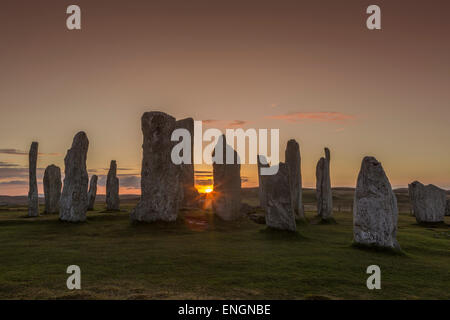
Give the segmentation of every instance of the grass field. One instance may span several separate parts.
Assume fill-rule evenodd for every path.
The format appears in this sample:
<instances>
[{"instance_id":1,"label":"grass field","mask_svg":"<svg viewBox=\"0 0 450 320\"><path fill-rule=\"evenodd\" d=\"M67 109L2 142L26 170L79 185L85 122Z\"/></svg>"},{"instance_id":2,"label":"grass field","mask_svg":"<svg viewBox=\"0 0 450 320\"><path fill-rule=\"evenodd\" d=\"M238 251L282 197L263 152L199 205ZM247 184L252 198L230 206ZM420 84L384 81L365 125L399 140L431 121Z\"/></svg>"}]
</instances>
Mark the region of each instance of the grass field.
<instances>
[{"instance_id":1,"label":"grass field","mask_svg":"<svg viewBox=\"0 0 450 320\"><path fill-rule=\"evenodd\" d=\"M351 193L335 191L335 204L340 203L341 212L335 211L336 225L300 225L296 234L266 230L265 226L246 219L238 222L226 223L215 219L209 211L182 211L178 222L171 224L159 223L132 226L129 221L129 210L136 204L129 200L121 206L128 212L112 213L100 213L104 208L100 203L96 211L88 213L88 222L81 224L60 223L56 215L46 215L36 218L25 218L26 208L18 206L0 208L0 298L5 299L241 299L450 299L450 231L449 227L427 228L418 225L408 211L403 211L399 218L398 239L404 253L400 254L362 250L352 247L352 214L348 209L351 204ZM69 291L66 286L66 267L73 264L81 267L82 290ZM373 264L381 267L381 290L368 290L366 286L366 267ZM307 208L312 208L314 197L312 191L306 191L305 196ZM257 200L250 192L245 200L252 204ZM312 219L314 212L309 210L307 217Z\"/></svg>"}]
</instances>

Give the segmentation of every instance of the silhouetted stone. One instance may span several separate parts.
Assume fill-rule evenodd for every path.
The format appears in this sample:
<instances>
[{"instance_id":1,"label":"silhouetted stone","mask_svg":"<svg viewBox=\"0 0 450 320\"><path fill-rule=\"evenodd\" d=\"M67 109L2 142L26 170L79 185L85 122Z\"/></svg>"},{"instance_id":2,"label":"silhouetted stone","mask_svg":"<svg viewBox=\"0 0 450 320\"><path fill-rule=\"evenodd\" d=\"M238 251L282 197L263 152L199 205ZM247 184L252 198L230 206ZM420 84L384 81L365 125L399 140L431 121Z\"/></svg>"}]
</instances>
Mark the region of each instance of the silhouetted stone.
<instances>
[{"instance_id":1,"label":"silhouetted stone","mask_svg":"<svg viewBox=\"0 0 450 320\"><path fill-rule=\"evenodd\" d=\"M194 120L191 118L185 118L187 119L178 120L176 123L176 128L182 128L188 130L190 134L191 138L190 149L191 147L191 159L190 164L184 163L180 165L181 169L181 174L180 178L183 198L182 203L183 206L192 207L198 206L198 202L199 194L195 187L194 168Z\"/></svg>"},{"instance_id":2,"label":"silhouetted stone","mask_svg":"<svg viewBox=\"0 0 450 320\"><path fill-rule=\"evenodd\" d=\"M296 224L290 184L290 173L288 165L284 163L279 163L279 168L277 174L264 176L264 191L266 195L266 214L265 219L267 227L283 230L296 231Z\"/></svg>"},{"instance_id":3,"label":"silhouetted stone","mask_svg":"<svg viewBox=\"0 0 450 320\"><path fill-rule=\"evenodd\" d=\"M293 139L288 141L285 152L285 157L290 173L290 182L291 196L293 203L294 212L295 218L301 220L305 219L302 198L302 187L301 164L301 158L299 144Z\"/></svg>"},{"instance_id":4,"label":"silhouetted stone","mask_svg":"<svg viewBox=\"0 0 450 320\"><path fill-rule=\"evenodd\" d=\"M357 182L354 199L353 214L353 223L354 243L363 245L383 247L395 249L401 249L396 239L398 212L397 201L395 195L392 190L391 185L380 163L373 157L365 157L362 162Z\"/></svg>"},{"instance_id":5,"label":"silhouetted stone","mask_svg":"<svg viewBox=\"0 0 450 320\"><path fill-rule=\"evenodd\" d=\"M50 165L45 169L43 181L44 190L45 198L45 213L53 214L59 212L59 204L61 193L62 184L61 177L61 172L60 168L54 165Z\"/></svg>"},{"instance_id":6,"label":"silhouetted stone","mask_svg":"<svg viewBox=\"0 0 450 320\"><path fill-rule=\"evenodd\" d=\"M443 222L446 208L446 195L445 191L431 184L426 186L417 181L415 181L408 185L408 189L411 203L413 210L413 215L415 216L418 223L430 223Z\"/></svg>"},{"instance_id":7,"label":"silhouetted stone","mask_svg":"<svg viewBox=\"0 0 450 320\"><path fill-rule=\"evenodd\" d=\"M38 142L32 142L29 153L29 181L28 204L28 217L35 217L39 216L39 209L38 188L37 183L36 172L38 152Z\"/></svg>"},{"instance_id":8,"label":"silhouetted stone","mask_svg":"<svg viewBox=\"0 0 450 320\"><path fill-rule=\"evenodd\" d=\"M326 220L332 218L333 209L332 198L332 193L330 175L330 152L328 148L325 148L325 157L323 157L318 161L316 169L316 186L317 208L318 215L321 219Z\"/></svg>"},{"instance_id":9,"label":"silhouetted stone","mask_svg":"<svg viewBox=\"0 0 450 320\"><path fill-rule=\"evenodd\" d=\"M95 201L97 192L97 187L98 177L97 175L93 175L91 178L89 187L88 196L88 210L90 211L94 210Z\"/></svg>"},{"instance_id":10,"label":"silhouetted stone","mask_svg":"<svg viewBox=\"0 0 450 320\"><path fill-rule=\"evenodd\" d=\"M119 186L119 180L117 177L117 165L115 160L111 160L110 167L107 177L106 188L106 205L108 211L120 211Z\"/></svg>"},{"instance_id":11,"label":"silhouetted stone","mask_svg":"<svg viewBox=\"0 0 450 320\"><path fill-rule=\"evenodd\" d=\"M258 192L259 200L261 208L265 209L266 205L266 202L264 188L264 175L261 175L261 168L268 167L269 167L269 163L268 165L267 160L264 155L258 155L257 159L258 167L258 177L259 181Z\"/></svg>"},{"instance_id":12,"label":"silhouetted stone","mask_svg":"<svg viewBox=\"0 0 450 320\"><path fill-rule=\"evenodd\" d=\"M446 200L446 207L445 216L450 216L450 199Z\"/></svg>"},{"instance_id":13,"label":"silhouetted stone","mask_svg":"<svg viewBox=\"0 0 450 320\"><path fill-rule=\"evenodd\" d=\"M86 221L86 213L88 206L88 199L87 195L88 183L88 174L86 168L86 161L89 144L89 140L84 132L80 132L75 135L71 148L67 152L65 159L65 175L63 189L60 201L60 219L64 221L75 222Z\"/></svg>"},{"instance_id":14,"label":"silhouetted stone","mask_svg":"<svg viewBox=\"0 0 450 320\"><path fill-rule=\"evenodd\" d=\"M176 126L175 118L162 112L145 112L141 118L143 137L143 156L141 174L141 198L137 206L131 213L130 217L132 221L142 221L146 222L159 221L176 221L179 209L180 191L180 167L174 164L171 159L171 152L175 142L171 142L171 135Z\"/></svg>"},{"instance_id":15,"label":"silhouetted stone","mask_svg":"<svg viewBox=\"0 0 450 320\"><path fill-rule=\"evenodd\" d=\"M213 152L213 158L219 150L218 148L222 148L222 164L213 162L214 196L213 201L213 209L216 215L224 220L229 221L238 219L242 217L241 208L241 182L239 157L236 151L227 144L225 136L223 135L218 140L218 142ZM234 164L226 164L226 151L234 153Z\"/></svg>"}]
</instances>

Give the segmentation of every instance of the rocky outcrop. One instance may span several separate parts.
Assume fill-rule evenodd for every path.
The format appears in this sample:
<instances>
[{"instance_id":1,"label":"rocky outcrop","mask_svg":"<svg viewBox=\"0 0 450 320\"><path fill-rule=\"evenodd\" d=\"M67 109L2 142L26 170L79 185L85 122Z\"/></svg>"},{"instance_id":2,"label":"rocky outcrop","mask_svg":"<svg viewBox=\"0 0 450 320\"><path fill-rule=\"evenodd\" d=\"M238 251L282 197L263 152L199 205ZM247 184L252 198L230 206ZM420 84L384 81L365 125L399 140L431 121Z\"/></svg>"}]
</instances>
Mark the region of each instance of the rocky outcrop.
<instances>
[{"instance_id":1,"label":"rocky outcrop","mask_svg":"<svg viewBox=\"0 0 450 320\"><path fill-rule=\"evenodd\" d=\"M87 151L88 153L89 142L87 136L84 132L79 132L74 137L71 149L68 150L65 159L65 175L63 189L60 201L60 218L62 221L77 222L86 221L86 213L88 206L88 198L87 194L88 184L88 174L86 169Z\"/></svg>"},{"instance_id":2,"label":"rocky outcrop","mask_svg":"<svg viewBox=\"0 0 450 320\"><path fill-rule=\"evenodd\" d=\"M417 181L415 181L408 185L408 189L411 203L413 210L413 215L415 216L418 223L430 223L443 222L446 208L446 192L443 190L431 184L426 186Z\"/></svg>"},{"instance_id":3,"label":"rocky outcrop","mask_svg":"<svg viewBox=\"0 0 450 320\"><path fill-rule=\"evenodd\" d=\"M447 199L446 202L446 207L445 216L450 216L450 199Z\"/></svg>"},{"instance_id":4,"label":"rocky outcrop","mask_svg":"<svg viewBox=\"0 0 450 320\"><path fill-rule=\"evenodd\" d=\"M289 168L291 197L293 202L294 214L296 219L305 220L304 209L302 199L302 187L301 164L301 158L299 144L293 139L288 141L285 152L285 156L286 164Z\"/></svg>"},{"instance_id":5,"label":"rocky outcrop","mask_svg":"<svg viewBox=\"0 0 450 320\"><path fill-rule=\"evenodd\" d=\"M181 169L181 177L180 175L182 194L182 206L189 207L198 207L199 193L195 187L194 170L194 120L191 118L185 118L187 119L178 120L176 123L176 128L180 128L185 129L189 132L191 138L190 143L191 156L190 163L184 163L180 165Z\"/></svg>"},{"instance_id":6,"label":"rocky outcrop","mask_svg":"<svg viewBox=\"0 0 450 320\"><path fill-rule=\"evenodd\" d=\"M176 127L176 120L171 116L162 112L147 112L143 114L141 121L143 136L143 156L141 174L141 198L136 208L131 212L130 219L137 222L170 221L175 221L178 215L180 196L180 167L174 164L171 159L171 152L175 142L170 141L172 133Z\"/></svg>"},{"instance_id":7,"label":"rocky outcrop","mask_svg":"<svg viewBox=\"0 0 450 320\"><path fill-rule=\"evenodd\" d=\"M213 162L214 199L213 197L213 209L216 215L222 219L228 221L239 219L243 216L241 212L241 188L240 165L237 152L227 144L225 136L224 135L219 138L213 153L213 160L215 156L218 162ZM234 164L226 164L226 153L234 154ZM222 148L222 154L223 158L219 159L216 155L216 151L219 152L217 148Z\"/></svg>"},{"instance_id":8,"label":"rocky outcrop","mask_svg":"<svg viewBox=\"0 0 450 320\"><path fill-rule=\"evenodd\" d=\"M97 192L97 187L98 177L97 175L93 175L91 178L89 187L88 196L88 210L90 211L94 210L95 201Z\"/></svg>"},{"instance_id":9,"label":"rocky outcrop","mask_svg":"<svg viewBox=\"0 0 450 320\"><path fill-rule=\"evenodd\" d=\"M331 182L330 177L330 152L328 148L325 148L325 157L322 157L318 162L316 168L316 187L317 207L318 215L321 219L326 220L332 218L333 209L332 196Z\"/></svg>"},{"instance_id":10,"label":"rocky outcrop","mask_svg":"<svg viewBox=\"0 0 450 320\"><path fill-rule=\"evenodd\" d=\"M354 242L361 245L374 246L396 249L401 249L396 239L398 213L397 202L396 198L392 190L391 185L382 167L381 163L372 157L365 157L362 162L357 182L354 199L353 212L353 224Z\"/></svg>"},{"instance_id":11,"label":"rocky outcrop","mask_svg":"<svg viewBox=\"0 0 450 320\"><path fill-rule=\"evenodd\" d=\"M119 186L119 180L117 177L117 165L115 160L111 160L110 167L107 177L106 188L106 207L108 211L120 211Z\"/></svg>"},{"instance_id":12,"label":"rocky outcrop","mask_svg":"<svg viewBox=\"0 0 450 320\"><path fill-rule=\"evenodd\" d=\"M54 165L50 165L45 169L43 181L44 190L45 198L45 213L54 214L59 212L59 204L61 193L62 184L61 177L61 172L60 168Z\"/></svg>"},{"instance_id":13,"label":"rocky outcrop","mask_svg":"<svg viewBox=\"0 0 450 320\"><path fill-rule=\"evenodd\" d=\"M37 164L38 150L38 142L32 142L29 152L29 181L28 204L28 217L35 217L39 216L39 204L38 191L36 171Z\"/></svg>"},{"instance_id":14,"label":"rocky outcrop","mask_svg":"<svg viewBox=\"0 0 450 320\"><path fill-rule=\"evenodd\" d=\"M279 163L279 168L277 174L264 176L264 188L266 201L266 213L265 220L268 227L281 230L296 231L296 224L294 210L294 203L292 199L290 176L290 171L288 165L284 163Z\"/></svg>"}]
</instances>

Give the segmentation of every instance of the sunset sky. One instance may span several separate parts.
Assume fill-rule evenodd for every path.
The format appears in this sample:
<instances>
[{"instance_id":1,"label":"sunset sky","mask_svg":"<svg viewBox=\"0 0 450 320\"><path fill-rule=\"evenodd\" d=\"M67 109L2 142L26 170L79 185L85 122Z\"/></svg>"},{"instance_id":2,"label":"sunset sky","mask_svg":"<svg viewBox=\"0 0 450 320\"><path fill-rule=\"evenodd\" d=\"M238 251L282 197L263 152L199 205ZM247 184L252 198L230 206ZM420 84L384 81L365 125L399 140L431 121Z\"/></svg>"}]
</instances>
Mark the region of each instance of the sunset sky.
<instances>
[{"instance_id":1,"label":"sunset sky","mask_svg":"<svg viewBox=\"0 0 450 320\"><path fill-rule=\"evenodd\" d=\"M284 161L284 148L288 139L295 138L301 146L303 183L307 187L315 187L315 167L326 145L331 151L331 180L333 186L354 186L363 156L372 155L381 161L393 187L403 187L414 180L450 189L450 1L400 0L393 1L329 0L316 1L178 0L126 0L48 1L3 0L0 7L0 195L26 195L28 188L28 151L32 141L39 141L38 177L41 183L45 166L54 163L64 169L64 157L77 131L85 130L90 141L88 160L89 174L99 174L99 193L104 193L105 176L111 159L117 160L122 193L139 193L142 136L139 119L144 111L163 111L179 119L187 117L207 121L207 127L226 128L280 128L280 159ZM71 4L80 5L82 12L82 30L70 31L66 28L66 7ZM366 8L371 4L380 5L382 12L382 30L369 31L366 27ZM241 171L244 186L257 186L257 168L246 164ZM195 166L199 176L208 179L209 166Z\"/></svg>"}]
</instances>

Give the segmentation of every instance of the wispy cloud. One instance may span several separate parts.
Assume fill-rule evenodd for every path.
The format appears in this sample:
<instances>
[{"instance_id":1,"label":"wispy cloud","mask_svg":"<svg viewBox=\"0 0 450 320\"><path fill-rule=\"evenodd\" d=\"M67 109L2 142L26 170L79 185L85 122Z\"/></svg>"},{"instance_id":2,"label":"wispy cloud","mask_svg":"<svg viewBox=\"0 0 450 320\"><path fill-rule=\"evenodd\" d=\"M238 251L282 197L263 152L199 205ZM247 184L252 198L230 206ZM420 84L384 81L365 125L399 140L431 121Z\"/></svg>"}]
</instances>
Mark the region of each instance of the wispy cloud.
<instances>
[{"instance_id":1,"label":"wispy cloud","mask_svg":"<svg viewBox=\"0 0 450 320\"><path fill-rule=\"evenodd\" d=\"M5 186L3 185L7 185L12 186L10 185L24 186L28 185L28 181L22 180L14 180L10 181L0 181L0 185Z\"/></svg>"},{"instance_id":2,"label":"wispy cloud","mask_svg":"<svg viewBox=\"0 0 450 320\"><path fill-rule=\"evenodd\" d=\"M28 155L28 152L19 150L17 149L0 149L0 154L17 155ZM60 153L39 153L39 155L50 156L62 156L62 154Z\"/></svg>"},{"instance_id":3,"label":"wispy cloud","mask_svg":"<svg viewBox=\"0 0 450 320\"><path fill-rule=\"evenodd\" d=\"M17 164L9 163L0 161L0 168L6 168L19 167L19 165Z\"/></svg>"},{"instance_id":4,"label":"wispy cloud","mask_svg":"<svg viewBox=\"0 0 450 320\"><path fill-rule=\"evenodd\" d=\"M315 121L322 122L339 122L355 120L356 116L339 112L293 112L295 113L290 113L278 115L269 116L265 117L271 119L283 120L289 122Z\"/></svg>"},{"instance_id":5,"label":"wispy cloud","mask_svg":"<svg viewBox=\"0 0 450 320\"><path fill-rule=\"evenodd\" d=\"M0 154L17 155L24 155L28 154L27 152L18 150L19 149L0 149Z\"/></svg>"},{"instance_id":6,"label":"wispy cloud","mask_svg":"<svg viewBox=\"0 0 450 320\"><path fill-rule=\"evenodd\" d=\"M140 176L136 175L122 174L118 174L119 182L119 184L121 188L134 189L139 189L141 180ZM103 187L106 186L107 175L99 175L98 178L98 185Z\"/></svg>"},{"instance_id":7,"label":"wispy cloud","mask_svg":"<svg viewBox=\"0 0 450 320\"><path fill-rule=\"evenodd\" d=\"M217 126L215 127L225 128L242 127L249 124L251 122L244 120L219 120L209 119L207 120L203 120L201 121L205 124L209 124Z\"/></svg>"}]
</instances>

